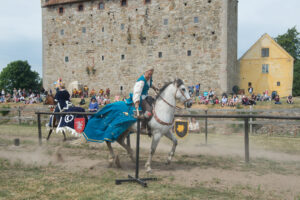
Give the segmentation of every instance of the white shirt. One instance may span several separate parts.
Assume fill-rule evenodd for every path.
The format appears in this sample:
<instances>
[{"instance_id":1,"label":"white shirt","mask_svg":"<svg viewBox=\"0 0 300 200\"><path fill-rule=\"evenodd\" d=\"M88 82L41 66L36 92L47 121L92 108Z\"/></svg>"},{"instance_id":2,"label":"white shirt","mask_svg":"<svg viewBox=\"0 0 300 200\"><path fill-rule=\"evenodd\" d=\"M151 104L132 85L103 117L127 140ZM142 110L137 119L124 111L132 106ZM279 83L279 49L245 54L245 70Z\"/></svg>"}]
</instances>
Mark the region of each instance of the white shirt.
<instances>
[{"instance_id":1,"label":"white shirt","mask_svg":"<svg viewBox=\"0 0 300 200\"><path fill-rule=\"evenodd\" d=\"M133 102L136 103L138 101L140 101L141 94L144 86L144 81L139 81L135 83L133 90ZM146 97L146 95L142 95L142 99L143 101ZM147 82L150 87L150 81L151 80L147 81Z\"/></svg>"},{"instance_id":2,"label":"white shirt","mask_svg":"<svg viewBox=\"0 0 300 200\"><path fill-rule=\"evenodd\" d=\"M189 125L189 130L193 131L196 130L200 130L199 123L197 120L196 122L192 123L194 122L190 122Z\"/></svg>"}]
</instances>

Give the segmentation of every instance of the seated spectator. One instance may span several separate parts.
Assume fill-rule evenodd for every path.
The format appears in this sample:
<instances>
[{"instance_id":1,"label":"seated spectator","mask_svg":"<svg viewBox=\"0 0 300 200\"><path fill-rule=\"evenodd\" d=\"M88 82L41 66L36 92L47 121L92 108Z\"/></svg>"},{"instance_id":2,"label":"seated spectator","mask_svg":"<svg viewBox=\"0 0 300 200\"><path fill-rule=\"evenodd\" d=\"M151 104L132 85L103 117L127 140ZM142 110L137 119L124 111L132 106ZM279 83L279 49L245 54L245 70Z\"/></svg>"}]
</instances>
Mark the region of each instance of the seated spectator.
<instances>
[{"instance_id":1,"label":"seated spectator","mask_svg":"<svg viewBox=\"0 0 300 200\"><path fill-rule=\"evenodd\" d=\"M106 94L108 99L110 98L110 89L108 87L106 90Z\"/></svg>"},{"instance_id":2,"label":"seated spectator","mask_svg":"<svg viewBox=\"0 0 300 200\"><path fill-rule=\"evenodd\" d=\"M293 104L294 102L293 103L293 98L291 94L287 97L287 103L289 104Z\"/></svg>"},{"instance_id":3,"label":"seated spectator","mask_svg":"<svg viewBox=\"0 0 300 200\"><path fill-rule=\"evenodd\" d=\"M233 106L236 106L239 102L240 101L237 95L235 94L232 99L233 99Z\"/></svg>"},{"instance_id":4,"label":"seated spectator","mask_svg":"<svg viewBox=\"0 0 300 200\"><path fill-rule=\"evenodd\" d=\"M227 106L228 101L227 97L224 95L223 96L221 100L221 105L223 108L226 104Z\"/></svg>"},{"instance_id":5,"label":"seated spectator","mask_svg":"<svg viewBox=\"0 0 300 200\"><path fill-rule=\"evenodd\" d=\"M269 94L266 92L265 92L263 97L263 101L271 101L271 97L267 95Z\"/></svg>"},{"instance_id":6,"label":"seated spectator","mask_svg":"<svg viewBox=\"0 0 300 200\"><path fill-rule=\"evenodd\" d=\"M98 102L97 102L95 97L92 97L91 100L91 102L90 102L88 111L91 112L97 112L98 108L99 110Z\"/></svg>"},{"instance_id":7,"label":"seated spectator","mask_svg":"<svg viewBox=\"0 0 300 200\"><path fill-rule=\"evenodd\" d=\"M106 105L110 103L110 100L106 94L105 93L103 101L103 105Z\"/></svg>"},{"instance_id":8,"label":"seated spectator","mask_svg":"<svg viewBox=\"0 0 300 200\"><path fill-rule=\"evenodd\" d=\"M194 118L192 118L189 124L189 131L193 132L197 132L200 133L200 129L199 122Z\"/></svg>"},{"instance_id":9,"label":"seated spectator","mask_svg":"<svg viewBox=\"0 0 300 200\"><path fill-rule=\"evenodd\" d=\"M217 96L215 95L214 94L210 101L212 103L210 104L216 105L214 104L219 104L219 100Z\"/></svg>"},{"instance_id":10,"label":"seated spectator","mask_svg":"<svg viewBox=\"0 0 300 200\"><path fill-rule=\"evenodd\" d=\"M120 101L120 95L116 95L114 98L114 102Z\"/></svg>"},{"instance_id":11,"label":"seated spectator","mask_svg":"<svg viewBox=\"0 0 300 200\"><path fill-rule=\"evenodd\" d=\"M90 93L90 97L94 97L96 94L96 92L94 88L93 88Z\"/></svg>"},{"instance_id":12,"label":"seated spectator","mask_svg":"<svg viewBox=\"0 0 300 200\"><path fill-rule=\"evenodd\" d=\"M104 90L102 89L99 90L99 95L102 96L104 95Z\"/></svg>"},{"instance_id":13,"label":"seated spectator","mask_svg":"<svg viewBox=\"0 0 300 200\"><path fill-rule=\"evenodd\" d=\"M279 95L276 95L274 99L276 105L277 104L281 104Z\"/></svg>"},{"instance_id":14,"label":"seated spectator","mask_svg":"<svg viewBox=\"0 0 300 200\"><path fill-rule=\"evenodd\" d=\"M75 87L72 91L72 98L77 98L78 97L77 94L78 92L76 88Z\"/></svg>"},{"instance_id":15,"label":"seated spectator","mask_svg":"<svg viewBox=\"0 0 300 200\"><path fill-rule=\"evenodd\" d=\"M81 100L79 104L82 105L86 104L85 103L85 101L84 96L81 96Z\"/></svg>"},{"instance_id":16,"label":"seated spectator","mask_svg":"<svg viewBox=\"0 0 300 200\"><path fill-rule=\"evenodd\" d=\"M245 94L242 98L242 105L250 105L248 97L245 96Z\"/></svg>"},{"instance_id":17,"label":"seated spectator","mask_svg":"<svg viewBox=\"0 0 300 200\"><path fill-rule=\"evenodd\" d=\"M214 92L211 88L208 93L208 98L211 99L212 99L214 95Z\"/></svg>"}]
</instances>

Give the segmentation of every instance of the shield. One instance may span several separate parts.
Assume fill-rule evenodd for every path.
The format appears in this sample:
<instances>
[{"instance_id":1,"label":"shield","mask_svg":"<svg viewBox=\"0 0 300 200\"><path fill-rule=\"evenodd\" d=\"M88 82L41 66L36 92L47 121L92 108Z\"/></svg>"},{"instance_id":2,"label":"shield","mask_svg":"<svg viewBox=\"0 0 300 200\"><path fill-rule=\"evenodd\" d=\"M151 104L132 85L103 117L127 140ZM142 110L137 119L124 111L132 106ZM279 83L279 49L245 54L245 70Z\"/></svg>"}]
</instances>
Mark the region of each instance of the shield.
<instances>
[{"instance_id":1,"label":"shield","mask_svg":"<svg viewBox=\"0 0 300 200\"><path fill-rule=\"evenodd\" d=\"M187 136L188 134L188 121L182 120L177 120L175 121L174 130L175 134L180 138L183 138Z\"/></svg>"},{"instance_id":2,"label":"shield","mask_svg":"<svg viewBox=\"0 0 300 200\"><path fill-rule=\"evenodd\" d=\"M85 127L85 118L75 118L74 123L74 127L77 133L82 133Z\"/></svg>"}]
</instances>

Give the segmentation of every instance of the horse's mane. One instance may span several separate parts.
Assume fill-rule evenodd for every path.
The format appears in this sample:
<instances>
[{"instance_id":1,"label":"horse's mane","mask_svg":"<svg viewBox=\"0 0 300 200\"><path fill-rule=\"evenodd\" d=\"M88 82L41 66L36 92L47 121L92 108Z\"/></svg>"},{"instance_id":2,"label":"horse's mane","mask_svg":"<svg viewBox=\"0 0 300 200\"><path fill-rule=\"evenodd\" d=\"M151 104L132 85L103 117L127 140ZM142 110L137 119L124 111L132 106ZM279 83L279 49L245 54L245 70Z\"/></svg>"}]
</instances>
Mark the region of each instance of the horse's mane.
<instances>
[{"instance_id":1,"label":"horse's mane","mask_svg":"<svg viewBox=\"0 0 300 200\"><path fill-rule=\"evenodd\" d=\"M171 81L164 84L159 91L160 92L156 95L156 99L158 99L162 93L170 84L175 83L176 83L178 87L182 85L183 83L184 82L180 79L176 79L175 81Z\"/></svg>"}]
</instances>

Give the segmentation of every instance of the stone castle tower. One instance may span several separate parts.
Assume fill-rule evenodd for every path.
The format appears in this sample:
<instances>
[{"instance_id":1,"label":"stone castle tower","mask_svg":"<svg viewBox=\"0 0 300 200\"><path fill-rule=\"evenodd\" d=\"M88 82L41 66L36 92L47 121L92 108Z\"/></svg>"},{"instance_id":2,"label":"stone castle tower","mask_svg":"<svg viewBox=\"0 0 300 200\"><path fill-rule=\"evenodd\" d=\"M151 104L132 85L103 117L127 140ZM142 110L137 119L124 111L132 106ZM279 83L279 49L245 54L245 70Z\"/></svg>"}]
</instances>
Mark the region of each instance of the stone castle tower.
<instances>
[{"instance_id":1,"label":"stone castle tower","mask_svg":"<svg viewBox=\"0 0 300 200\"><path fill-rule=\"evenodd\" d=\"M43 82L45 89L53 88L55 82L60 76L67 85L74 81L88 85L90 89L110 88L113 93L119 93L121 85L124 93L131 91L135 80L147 69L155 67L154 83L158 84L175 77L183 79L187 85L201 83L201 92L210 88L216 89L219 94L223 92L231 92L232 87L237 84L237 20L238 0L107 0L42 0L43 46Z\"/></svg>"}]
</instances>

